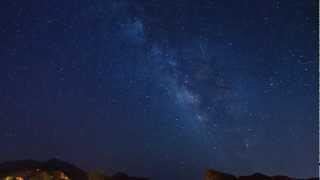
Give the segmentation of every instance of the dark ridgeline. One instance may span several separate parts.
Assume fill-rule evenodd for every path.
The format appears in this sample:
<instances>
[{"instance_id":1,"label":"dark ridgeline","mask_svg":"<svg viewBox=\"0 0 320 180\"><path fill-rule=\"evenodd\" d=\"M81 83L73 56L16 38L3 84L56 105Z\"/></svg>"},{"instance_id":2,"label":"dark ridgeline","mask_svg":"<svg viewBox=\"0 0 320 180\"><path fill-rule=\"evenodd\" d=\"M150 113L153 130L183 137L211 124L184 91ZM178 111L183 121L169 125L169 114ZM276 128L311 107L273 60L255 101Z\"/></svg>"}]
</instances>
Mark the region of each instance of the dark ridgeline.
<instances>
[{"instance_id":1,"label":"dark ridgeline","mask_svg":"<svg viewBox=\"0 0 320 180\"><path fill-rule=\"evenodd\" d=\"M148 180L148 178L135 177L131 177L124 173L120 173L122 172L118 173L117 172L114 176L113 175L111 179L114 180Z\"/></svg>"},{"instance_id":2,"label":"dark ridgeline","mask_svg":"<svg viewBox=\"0 0 320 180\"><path fill-rule=\"evenodd\" d=\"M8 176L15 177L22 177L26 180L36 177L37 180L48 180L43 176L43 173L51 176L55 180L62 180L61 175L65 175L67 177L71 180L147 180L150 178L138 177L133 177L121 172L117 173L112 176L106 176L102 174L96 173L88 173L77 167L69 163L56 159L52 159L45 162L36 161L32 160L26 160L5 162L0 165L0 179L3 179ZM294 180L299 179L286 176L268 176L263 174L257 173L247 176L239 176L239 177L214 170L211 169L206 171L204 178L199 176L199 179L210 180ZM309 178L306 180L317 180L320 178Z\"/></svg>"},{"instance_id":3,"label":"dark ridgeline","mask_svg":"<svg viewBox=\"0 0 320 180\"><path fill-rule=\"evenodd\" d=\"M63 172L65 174L72 179L83 180L87 180L87 173L79 168L69 163L56 159L52 159L45 162L30 160L13 161L7 162L0 164L0 176L1 178L14 174L21 174L24 176L32 176L32 174L34 174L38 171L50 172L59 171Z\"/></svg>"},{"instance_id":4,"label":"dark ridgeline","mask_svg":"<svg viewBox=\"0 0 320 180\"><path fill-rule=\"evenodd\" d=\"M206 171L204 180L296 180L300 178L296 178L285 176L280 175L276 176L268 176L263 174L257 173L251 175L245 176L240 176L238 177L233 175L220 172L215 170L210 169ZM320 178L306 178L306 180L317 180Z\"/></svg>"},{"instance_id":5,"label":"dark ridgeline","mask_svg":"<svg viewBox=\"0 0 320 180\"><path fill-rule=\"evenodd\" d=\"M90 176L90 172L89 174L76 166L66 162L56 159L52 159L45 162L31 160L11 161L0 164L0 178L1 180L8 176L18 177L17 176L25 178L23 179L28 179L31 177L38 177L37 180L42 180L41 175L39 174L44 173L52 175L55 173L62 173L72 180L148 180L148 178L133 177L128 175L124 173L117 173L111 177L103 175ZM52 178L55 180L61 180L58 175L57 178ZM43 179L44 180L48 179Z\"/></svg>"}]
</instances>

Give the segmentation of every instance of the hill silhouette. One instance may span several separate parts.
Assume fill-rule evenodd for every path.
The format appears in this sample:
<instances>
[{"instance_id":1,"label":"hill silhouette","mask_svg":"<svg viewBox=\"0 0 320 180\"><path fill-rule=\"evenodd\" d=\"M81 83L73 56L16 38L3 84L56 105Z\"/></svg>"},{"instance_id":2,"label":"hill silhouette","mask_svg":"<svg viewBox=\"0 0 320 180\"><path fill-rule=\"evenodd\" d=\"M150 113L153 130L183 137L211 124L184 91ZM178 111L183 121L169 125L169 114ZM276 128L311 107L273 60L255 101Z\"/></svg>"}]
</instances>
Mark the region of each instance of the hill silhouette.
<instances>
[{"instance_id":1,"label":"hill silhouette","mask_svg":"<svg viewBox=\"0 0 320 180\"><path fill-rule=\"evenodd\" d=\"M211 169L210 169L206 171L204 180L296 180L299 178L295 178L287 176L280 175L274 176L269 176L259 173L255 173L251 175L245 176L237 176L221 172ZM309 180L315 180L320 178L306 178Z\"/></svg>"},{"instance_id":2,"label":"hill silhouette","mask_svg":"<svg viewBox=\"0 0 320 180\"><path fill-rule=\"evenodd\" d=\"M7 178L5 177L13 178L18 177L23 178L23 180L63 180L147 180L150 178L138 177L134 177L130 176L125 173L121 172L117 173L112 176L107 176L103 174L99 173L88 173L74 165L57 159L51 159L44 162L32 160L11 161L0 163L0 180ZM205 172L204 177L199 177L199 179L210 180L296 180L297 178L279 175L280 176L268 176L263 174L257 173L251 175L245 176L236 176L210 169ZM308 178L308 180L315 180L320 178ZM170 179L170 177L167 178Z\"/></svg>"},{"instance_id":3,"label":"hill silhouette","mask_svg":"<svg viewBox=\"0 0 320 180\"><path fill-rule=\"evenodd\" d=\"M72 164L56 159L51 159L44 162L32 160L27 160L11 161L5 162L0 164L0 176L1 180L7 177L23 177L24 179L28 179L32 177L42 177L38 174L45 173L49 175L56 173L62 173L66 175L69 179L74 180L147 180L148 178L131 177L124 173L117 173L110 177L101 174L88 176L88 173ZM59 176L58 178L52 178L55 180L60 180ZM42 180L42 178L38 178L37 180ZM47 180L44 177L43 180Z\"/></svg>"},{"instance_id":4,"label":"hill silhouette","mask_svg":"<svg viewBox=\"0 0 320 180\"><path fill-rule=\"evenodd\" d=\"M87 180L87 173L79 168L69 163L56 159L50 159L49 161L43 162L32 160L25 160L15 161L5 162L1 164L0 165L0 177L8 176L15 173L20 172L19 174L31 174L36 171L45 171L47 172L60 171L62 172L72 179L83 180Z\"/></svg>"}]
</instances>

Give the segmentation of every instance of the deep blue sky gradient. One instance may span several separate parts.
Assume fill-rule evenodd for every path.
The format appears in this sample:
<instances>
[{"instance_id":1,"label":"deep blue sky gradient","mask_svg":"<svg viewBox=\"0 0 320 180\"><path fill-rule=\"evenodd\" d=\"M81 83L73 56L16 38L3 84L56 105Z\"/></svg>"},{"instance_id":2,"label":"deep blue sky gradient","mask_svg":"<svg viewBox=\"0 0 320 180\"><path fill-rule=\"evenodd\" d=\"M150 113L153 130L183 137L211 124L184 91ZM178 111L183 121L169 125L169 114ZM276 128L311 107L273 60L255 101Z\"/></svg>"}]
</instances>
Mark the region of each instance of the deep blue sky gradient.
<instances>
[{"instance_id":1,"label":"deep blue sky gradient","mask_svg":"<svg viewBox=\"0 0 320 180\"><path fill-rule=\"evenodd\" d=\"M239 175L260 172L272 175L279 174L301 177L316 176L318 159L318 112L317 105L318 95L317 2L313 0L272 0L268 1L238 0L221 1L201 0L139 0L135 1L117 0L73 0L63 1L31 0L27 1L0 0L0 140L1 146L0 161L30 158L41 160L56 157L69 161L89 170L98 169L110 174L116 171L124 171L132 175L149 176L156 180L199 179L207 167Z\"/></svg>"}]
</instances>

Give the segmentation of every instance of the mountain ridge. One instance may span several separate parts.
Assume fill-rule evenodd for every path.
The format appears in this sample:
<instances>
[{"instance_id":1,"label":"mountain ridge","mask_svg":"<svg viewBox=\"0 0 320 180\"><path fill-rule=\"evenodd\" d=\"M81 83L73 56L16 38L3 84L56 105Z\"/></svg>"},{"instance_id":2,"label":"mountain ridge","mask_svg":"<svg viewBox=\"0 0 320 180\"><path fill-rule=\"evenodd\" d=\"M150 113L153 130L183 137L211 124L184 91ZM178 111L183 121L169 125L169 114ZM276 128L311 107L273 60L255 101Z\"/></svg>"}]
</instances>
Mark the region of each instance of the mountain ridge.
<instances>
[{"instance_id":1,"label":"mountain ridge","mask_svg":"<svg viewBox=\"0 0 320 180\"><path fill-rule=\"evenodd\" d=\"M237 176L219 171L212 169L208 169L205 173L205 180L315 180L319 179L318 177L302 178L297 178L284 175L277 175L271 176L261 173L254 173L250 175L247 175Z\"/></svg>"},{"instance_id":2,"label":"mountain ridge","mask_svg":"<svg viewBox=\"0 0 320 180\"><path fill-rule=\"evenodd\" d=\"M0 176L1 180L7 177L21 177L25 180L33 179L40 180L48 180L43 177L49 177L53 180L62 180L60 179L69 180L149 180L149 178L141 177L133 177L126 174L127 173L119 172L111 176L107 176L101 173L87 172L70 163L60 160L56 158L53 158L46 161L40 161L29 159L13 161L5 161L0 164ZM212 169L207 169L205 172L204 177L200 177L199 179L210 180L295 180L299 179L304 180L318 180L318 177L304 178L297 178L281 175L270 176L260 173L255 173L250 175L242 176L237 176Z\"/></svg>"}]
</instances>

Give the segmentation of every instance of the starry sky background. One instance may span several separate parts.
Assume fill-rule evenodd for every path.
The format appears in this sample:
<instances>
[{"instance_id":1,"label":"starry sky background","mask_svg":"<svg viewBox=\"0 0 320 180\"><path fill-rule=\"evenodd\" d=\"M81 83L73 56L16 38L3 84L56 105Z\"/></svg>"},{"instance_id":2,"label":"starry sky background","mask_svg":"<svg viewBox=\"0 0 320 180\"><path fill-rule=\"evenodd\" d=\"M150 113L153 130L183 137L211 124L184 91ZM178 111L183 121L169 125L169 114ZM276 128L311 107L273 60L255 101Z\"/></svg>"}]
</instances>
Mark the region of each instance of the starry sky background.
<instances>
[{"instance_id":1,"label":"starry sky background","mask_svg":"<svg viewBox=\"0 0 320 180\"><path fill-rule=\"evenodd\" d=\"M317 41L318 37L317 0L272 0L266 1L242 0L217 1L211 0L129 0L70 0L66 1L30 0L26 1L10 0L0 0L0 140L1 146L0 161L31 158L43 160L55 157L74 163L85 169L93 170L98 169L110 174L120 170L135 175L152 177L156 180L201 179L206 167L239 175L260 172L272 175L279 174L301 177L316 176L318 160L318 59Z\"/></svg>"}]
</instances>

